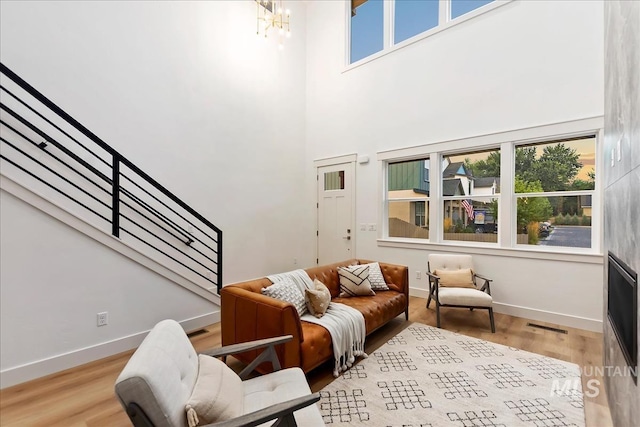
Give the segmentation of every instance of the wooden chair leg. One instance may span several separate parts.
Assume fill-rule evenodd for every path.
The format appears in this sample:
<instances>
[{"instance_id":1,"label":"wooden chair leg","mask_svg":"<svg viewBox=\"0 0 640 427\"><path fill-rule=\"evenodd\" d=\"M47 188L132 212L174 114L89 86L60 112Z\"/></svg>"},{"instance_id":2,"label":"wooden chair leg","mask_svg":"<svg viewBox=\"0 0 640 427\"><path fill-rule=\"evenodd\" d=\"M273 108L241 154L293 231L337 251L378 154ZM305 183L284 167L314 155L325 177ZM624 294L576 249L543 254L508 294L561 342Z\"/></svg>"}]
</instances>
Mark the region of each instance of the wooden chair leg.
<instances>
[{"instance_id":1,"label":"wooden chair leg","mask_svg":"<svg viewBox=\"0 0 640 427\"><path fill-rule=\"evenodd\" d=\"M426 305L426 308L430 308L429 307L432 297L430 292L428 298Z\"/></svg>"},{"instance_id":2,"label":"wooden chair leg","mask_svg":"<svg viewBox=\"0 0 640 427\"><path fill-rule=\"evenodd\" d=\"M436 300L436 309L437 323L437 327L439 328L441 327L440 314L440 307L438 302Z\"/></svg>"},{"instance_id":3,"label":"wooden chair leg","mask_svg":"<svg viewBox=\"0 0 640 427\"><path fill-rule=\"evenodd\" d=\"M490 306L490 308L488 308L490 319L491 329L492 333L495 333L495 324L494 319L493 310Z\"/></svg>"}]
</instances>

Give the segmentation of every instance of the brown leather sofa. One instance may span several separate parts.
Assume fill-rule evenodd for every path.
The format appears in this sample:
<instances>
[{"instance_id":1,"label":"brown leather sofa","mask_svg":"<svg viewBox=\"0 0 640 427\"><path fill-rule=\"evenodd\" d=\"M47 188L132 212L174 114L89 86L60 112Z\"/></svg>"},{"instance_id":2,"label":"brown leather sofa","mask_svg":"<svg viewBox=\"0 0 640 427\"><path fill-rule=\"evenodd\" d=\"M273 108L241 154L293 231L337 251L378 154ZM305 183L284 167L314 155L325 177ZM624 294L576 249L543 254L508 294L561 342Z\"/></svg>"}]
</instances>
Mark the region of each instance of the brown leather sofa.
<instances>
[{"instance_id":1,"label":"brown leather sofa","mask_svg":"<svg viewBox=\"0 0 640 427\"><path fill-rule=\"evenodd\" d=\"M222 346L282 335L292 335L294 339L276 349L283 368L300 367L306 373L317 367L326 361L334 359L330 333L324 328L315 324L301 321L297 312L293 305L261 294L261 289L272 284L267 278L262 278L224 286L221 291L222 333ZM333 302L338 302L353 307L364 314L367 335L379 328L403 312L408 321L408 294L409 288L408 267L380 262L381 271L390 290L386 291L376 291L376 296L367 296L344 298L338 297L339 289L338 267L373 262L365 260L352 259L343 262L312 268L305 270L312 280L316 278L324 283L330 290ZM248 364L257 356L258 352L248 352L234 356L241 361ZM270 371L270 365L262 364L257 370L264 373Z\"/></svg>"}]
</instances>

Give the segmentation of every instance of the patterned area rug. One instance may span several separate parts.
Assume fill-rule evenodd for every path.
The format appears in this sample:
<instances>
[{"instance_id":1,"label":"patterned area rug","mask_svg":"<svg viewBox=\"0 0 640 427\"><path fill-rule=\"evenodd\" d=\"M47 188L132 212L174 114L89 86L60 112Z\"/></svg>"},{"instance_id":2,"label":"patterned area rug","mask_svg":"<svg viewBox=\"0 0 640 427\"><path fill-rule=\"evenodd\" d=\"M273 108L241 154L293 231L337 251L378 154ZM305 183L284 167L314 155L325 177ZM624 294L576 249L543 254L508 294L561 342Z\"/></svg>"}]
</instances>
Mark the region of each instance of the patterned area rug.
<instances>
[{"instance_id":1,"label":"patterned area rug","mask_svg":"<svg viewBox=\"0 0 640 427\"><path fill-rule=\"evenodd\" d=\"M362 360L322 390L319 405L325 423L330 426L536 426L585 426L585 420L579 367L574 364L413 322L366 359Z\"/></svg>"}]
</instances>

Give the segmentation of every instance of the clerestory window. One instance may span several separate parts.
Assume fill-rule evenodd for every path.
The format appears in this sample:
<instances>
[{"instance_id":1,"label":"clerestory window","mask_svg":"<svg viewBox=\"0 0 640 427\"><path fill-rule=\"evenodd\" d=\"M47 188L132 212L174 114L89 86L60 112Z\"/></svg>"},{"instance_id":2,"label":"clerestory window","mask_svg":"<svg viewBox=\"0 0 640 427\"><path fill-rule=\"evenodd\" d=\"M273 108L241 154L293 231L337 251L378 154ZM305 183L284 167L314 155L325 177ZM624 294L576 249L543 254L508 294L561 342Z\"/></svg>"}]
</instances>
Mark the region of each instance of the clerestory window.
<instances>
[{"instance_id":1,"label":"clerestory window","mask_svg":"<svg viewBox=\"0 0 640 427\"><path fill-rule=\"evenodd\" d=\"M348 64L355 63L378 53L388 51L410 39L418 38L424 35L441 30L452 24L458 23L505 3L510 0L351 0L349 10L349 30L347 34L349 41Z\"/></svg>"}]
</instances>

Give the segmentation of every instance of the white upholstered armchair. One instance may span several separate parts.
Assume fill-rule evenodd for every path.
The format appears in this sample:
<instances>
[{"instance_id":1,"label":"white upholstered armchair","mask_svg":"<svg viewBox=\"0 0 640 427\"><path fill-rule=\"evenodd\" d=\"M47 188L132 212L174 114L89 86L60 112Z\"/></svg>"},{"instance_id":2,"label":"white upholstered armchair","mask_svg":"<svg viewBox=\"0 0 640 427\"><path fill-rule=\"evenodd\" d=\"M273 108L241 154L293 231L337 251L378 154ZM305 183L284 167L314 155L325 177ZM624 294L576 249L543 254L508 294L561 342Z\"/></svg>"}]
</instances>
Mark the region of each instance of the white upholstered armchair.
<instances>
[{"instance_id":1,"label":"white upholstered armchair","mask_svg":"<svg viewBox=\"0 0 640 427\"><path fill-rule=\"evenodd\" d=\"M319 410L315 404L319 399L319 394L311 394L305 375L299 367L281 370L274 347L289 340L291 336L271 338L214 349L198 356L181 326L173 320L163 320L154 327L133 355L116 381L115 390L117 396L134 426L179 427L202 425L219 426L254 426L269 422L279 426L324 426ZM246 351L252 349L265 349L239 376L222 361L216 358ZM257 365L271 359L275 372L247 380L243 380Z\"/></svg>"},{"instance_id":2,"label":"white upholstered armchair","mask_svg":"<svg viewBox=\"0 0 640 427\"><path fill-rule=\"evenodd\" d=\"M440 314L440 307L453 307L475 309L488 309L492 334L495 333L495 327L490 289L491 279L481 276L474 271L472 255L442 254L430 254L428 258L429 294L426 306L429 307L431 300L435 300L436 306L437 328L441 327Z\"/></svg>"}]
</instances>

